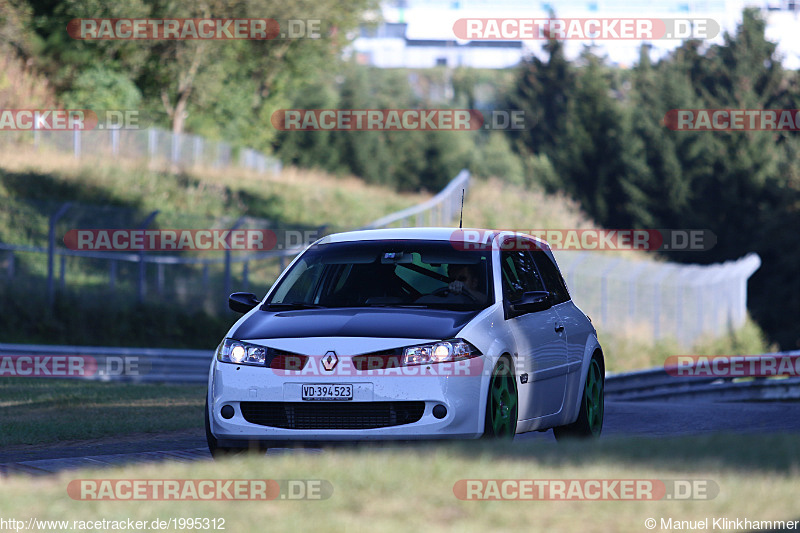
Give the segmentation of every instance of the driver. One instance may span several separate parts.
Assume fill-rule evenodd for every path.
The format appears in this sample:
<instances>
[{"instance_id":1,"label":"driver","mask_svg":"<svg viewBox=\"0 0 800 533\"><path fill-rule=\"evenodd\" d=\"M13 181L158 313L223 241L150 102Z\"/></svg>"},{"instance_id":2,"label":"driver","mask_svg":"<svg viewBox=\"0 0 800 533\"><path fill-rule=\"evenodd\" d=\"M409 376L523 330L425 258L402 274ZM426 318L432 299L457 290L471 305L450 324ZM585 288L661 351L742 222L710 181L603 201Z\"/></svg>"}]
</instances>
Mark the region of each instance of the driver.
<instances>
[{"instance_id":1,"label":"driver","mask_svg":"<svg viewBox=\"0 0 800 533\"><path fill-rule=\"evenodd\" d=\"M448 277L452 279L448 287L451 292L455 294L465 294L478 302L484 302L486 299L486 294L480 290L482 285L480 282L482 271L481 265L477 264L452 264L448 265Z\"/></svg>"}]
</instances>

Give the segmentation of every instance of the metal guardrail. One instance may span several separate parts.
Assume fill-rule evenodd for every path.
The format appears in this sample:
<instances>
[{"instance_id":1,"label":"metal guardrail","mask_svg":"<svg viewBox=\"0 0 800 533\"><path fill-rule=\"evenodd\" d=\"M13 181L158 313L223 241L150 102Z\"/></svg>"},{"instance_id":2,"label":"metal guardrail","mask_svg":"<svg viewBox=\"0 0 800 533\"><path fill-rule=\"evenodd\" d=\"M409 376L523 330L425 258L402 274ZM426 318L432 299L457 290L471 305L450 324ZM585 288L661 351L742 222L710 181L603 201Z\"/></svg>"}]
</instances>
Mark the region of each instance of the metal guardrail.
<instances>
[{"instance_id":1,"label":"metal guardrail","mask_svg":"<svg viewBox=\"0 0 800 533\"><path fill-rule=\"evenodd\" d=\"M400 222L404 228L410 225L423 226L441 226L449 224L460 210L462 195L462 190L466 190L469 186L470 180L470 172L464 168L446 187L431 199L418 205L387 215L359 229L375 229L387 227L393 223ZM413 224L410 223L412 218L416 219Z\"/></svg>"},{"instance_id":2,"label":"metal guardrail","mask_svg":"<svg viewBox=\"0 0 800 533\"><path fill-rule=\"evenodd\" d=\"M634 372L607 375L605 391L607 398L617 401L711 400L718 401L761 401L794 400L800 399L800 376L748 377L694 376L678 376L670 375L663 366ZM792 351L751 356L751 358L785 356L796 358L796 367L800 358L800 351Z\"/></svg>"},{"instance_id":3,"label":"metal guardrail","mask_svg":"<svg viewBox=\"0 0 800 533\"><path fill-rule=\"evenodd\" d=\"M214 353L213 347L207 350L73 346L13 344L0 343L0 376L5 377L20 375L19 370L36 372L37 377L58 377L100 381L147 383L205 383ZM52 358L66 358L72 358L72 365L63 361L57 361ZM32 361L17 362L13 360L25 356L30 357ZM5 358L13 362L4 363ZM57 374L52 371L60 368Z\"/></svg>"}]
</instances>

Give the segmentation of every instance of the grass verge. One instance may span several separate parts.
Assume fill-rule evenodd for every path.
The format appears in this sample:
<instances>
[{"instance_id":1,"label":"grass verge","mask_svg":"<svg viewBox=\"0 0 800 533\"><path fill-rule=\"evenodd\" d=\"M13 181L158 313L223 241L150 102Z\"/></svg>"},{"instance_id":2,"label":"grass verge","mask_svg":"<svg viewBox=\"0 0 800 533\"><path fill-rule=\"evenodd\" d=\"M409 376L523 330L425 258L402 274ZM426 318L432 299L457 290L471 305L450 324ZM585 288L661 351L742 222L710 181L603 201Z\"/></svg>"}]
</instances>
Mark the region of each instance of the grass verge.
<instances>
[{"instance_id":1,"label":"grass verge","mask_svg":"<svg viewBox=\"0 0 800 533\"><path fill-rule=\"evenodd\" d=\"M206 385L181 385L108 383L42 378L1 378L0 385L0 446L20 444L41 444L80 439L88 439L137 433L152 433L203 427L203 408Z\"/></svg>"},{"instance_id":2,"label":"grass verge","mask_svg":"<svg viewBox=\"0 0 800 533\"><path fill-rule=\"evenodd\" d=\"M749 317L743 326L735 330L731 330L718 337L705 337L700 339L689 348L682 348L674 338L666 338L653 342L648 328L639 329L631 328L626 329L625 336L604 331L598 331L598 337L604 349L607 372L613 373L624 372L663 366L668 357L676 355L758 355L777 351L778 347L768 343L762 330Z\"/></svg>"},{"instance_id":3,"label":"grass verge","mask_svg":"<svg viewBox=\"0 0 800 533\"><path fill-rule=\"evenodd\" d=\"M259 531L267 527L271 531L351 531L366 527L375 532L438 531L520 531L643 532L647 518L661 519L700 520L719 518L761 520L800 520L796 500L800 461L795 436L722 436L651 440L633 439L561 444L538 442L499 444L480 442L367 449L333 449L321 454L289 453L276 456L237 458L222 462L130 466L114 470L66 472L46 479L8 478L0 486L0 509L4 518L15 517L60 520L145 520L179 518L225 519L225 530ZM74 501L67 493L67 484L74 479L323 479L333 484L331 498L319 501L151 501ZM462 479L605 479L710 480L720 488L714 499L642 501L462 501L454 496L453 486Z\"/></svg>"}]
</instances>

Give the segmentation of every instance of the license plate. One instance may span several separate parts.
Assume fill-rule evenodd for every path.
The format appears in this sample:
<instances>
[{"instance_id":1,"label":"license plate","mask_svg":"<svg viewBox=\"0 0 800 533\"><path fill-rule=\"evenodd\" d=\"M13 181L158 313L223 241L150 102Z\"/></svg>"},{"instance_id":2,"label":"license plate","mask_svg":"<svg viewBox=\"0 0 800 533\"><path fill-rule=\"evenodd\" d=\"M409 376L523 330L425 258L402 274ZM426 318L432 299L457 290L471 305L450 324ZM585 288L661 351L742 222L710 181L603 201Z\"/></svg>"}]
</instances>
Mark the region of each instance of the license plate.
<instances>
[{"instance_id":1,"label":"license plate","mask_svg":"<svg viewBox=\"0 0 800 533\"><path fill-rule=\"evenodd\" d=\"M353 384L317 384L305 385L302 386L302 399L310 401L328 401L353 400Z\"/></svg>"}]
</instances>

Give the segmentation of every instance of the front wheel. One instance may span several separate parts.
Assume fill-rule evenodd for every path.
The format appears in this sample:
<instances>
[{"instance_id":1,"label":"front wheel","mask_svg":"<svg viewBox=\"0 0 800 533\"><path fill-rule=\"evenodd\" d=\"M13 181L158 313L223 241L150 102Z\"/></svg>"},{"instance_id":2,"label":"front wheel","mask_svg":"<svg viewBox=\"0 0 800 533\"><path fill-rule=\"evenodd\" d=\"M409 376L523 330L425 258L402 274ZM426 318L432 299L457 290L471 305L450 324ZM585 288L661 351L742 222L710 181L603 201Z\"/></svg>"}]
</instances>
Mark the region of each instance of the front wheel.
<instances>
[{"instance_id":1,"label":"front wheel","mask_svg":"<svg viewBox=\"0 0 800 533\"><path fill-rule=\"evenodd\" d=\"M599 437L601 433L604 419L604 368L601 356L595 352L590 362L583 393L581 397L580 409L578 419L573 423L565 426L555 427L554 432L556 439Z\"/></svg>"},{"instance_id":2,"label":"front wheel","mask_svg":"<svg viewBox=\"0 0 800 533\"><path fill-rule=\"evenodd\" d=\"M498 438L513 439L516 432L518 413L518 397L516 385L516 379L508 360L504 357L499 362L493 372L489 387L485 420L484 438Z\"/></svg>"}]
</instances>

